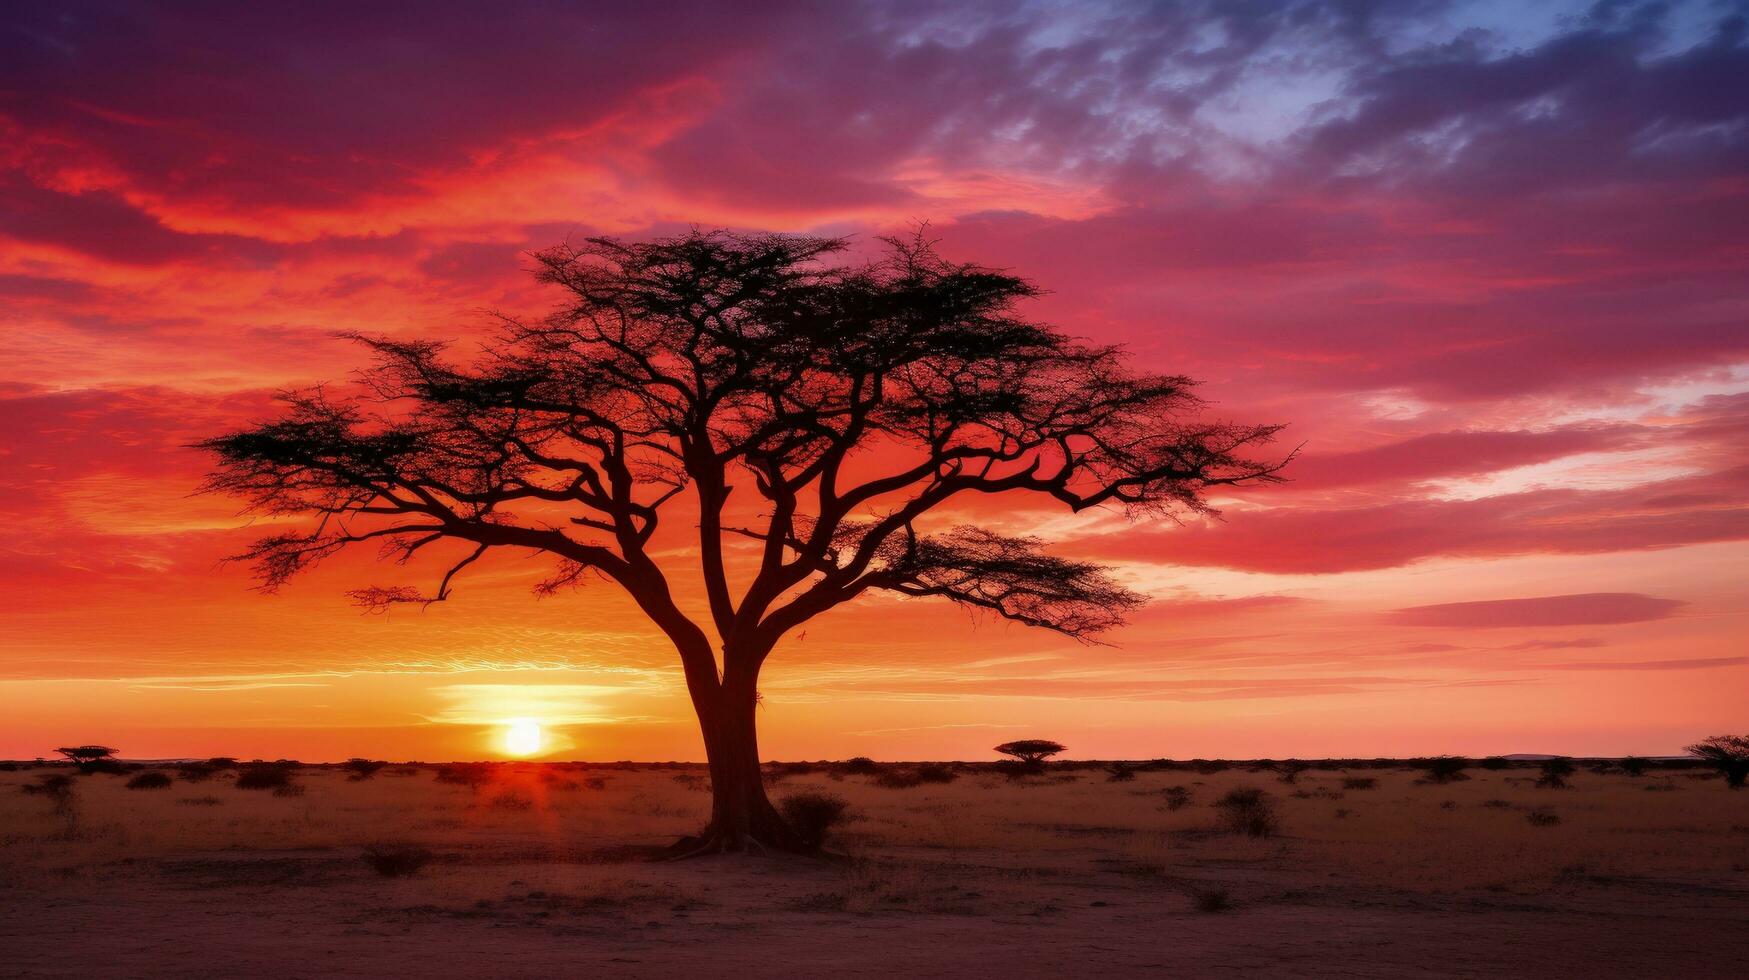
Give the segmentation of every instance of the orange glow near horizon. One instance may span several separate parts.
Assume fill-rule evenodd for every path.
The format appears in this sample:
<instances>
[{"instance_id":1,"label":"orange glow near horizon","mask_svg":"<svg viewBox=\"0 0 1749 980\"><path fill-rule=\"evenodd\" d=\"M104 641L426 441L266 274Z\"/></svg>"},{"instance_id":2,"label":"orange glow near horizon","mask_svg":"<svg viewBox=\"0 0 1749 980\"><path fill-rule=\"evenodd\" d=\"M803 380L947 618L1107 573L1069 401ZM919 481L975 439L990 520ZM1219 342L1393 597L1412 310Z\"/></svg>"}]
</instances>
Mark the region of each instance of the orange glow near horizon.
<instances>
[{"instance_id":1,"label":"orange glow near horizon","mask_svg":"<svg viewBox=\"0 0 1749 980\"><path fill-rule=\"evenodd\" d=\"M558 297L529 278L525 252L587 235L665 235L693 224L851 237L854 254L924 218L945 256L1016 270L1046 291L1024 312L1099 343L1124 344L1144 368L1199 378L1214 413L1246 422L1290 422L1284 446L1305 446L1285 485L1220 495L1218 516L1136 521L1009 499L968 502L955 513L1105 564L1152 601L1102 647L988 620L933 602L871 596L786 636L761 675L760 749L767 758L988 758L999 741L1048 736L1080 758L1672 753L1699 737L1740 728L1749 674L1749 250L1749 112L1683 89L1749 66L1732 32L1671 15L1662 28L1504 13L1448 26L1233 10L1247 25L1184 22L1144 7L1081 19L1049 5L989 16L974 8L904 29L862 5L699 12L687 33L659 11L565 9L463 29L443 15L417 25L250 8L227 18L14 5L0 125L0 507L0 758L36 758L63 744L113 744L125 757L702 759L702 746L673 650L632 602L603 581L537 600L546 561L495 552L469 569L445 604L363 616L345 594L364 585L431 585L447 552L401 565L350 552L267 598L226 558L263 533L303 526L192 492L209 464L188 444L272 413L276 389L348 382L362 355L342 331L474 342L492 328L482 309L540 316ZM694 528L671 518L657 541L680 601L703 621Z\"/></svg>"}]
</instances>

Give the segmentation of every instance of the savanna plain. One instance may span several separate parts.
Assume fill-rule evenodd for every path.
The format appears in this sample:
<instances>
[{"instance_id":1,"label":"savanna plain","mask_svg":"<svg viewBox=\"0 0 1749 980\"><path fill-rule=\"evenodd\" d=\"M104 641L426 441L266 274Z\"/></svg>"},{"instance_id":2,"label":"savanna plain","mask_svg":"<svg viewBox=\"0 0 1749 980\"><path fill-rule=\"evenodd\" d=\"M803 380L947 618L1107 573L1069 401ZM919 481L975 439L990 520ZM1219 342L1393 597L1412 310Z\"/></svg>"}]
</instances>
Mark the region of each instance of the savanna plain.
<instances>
[{"instance_id":1,"label":"savanna plain","mask_svg":"<svg viewBox=\"0 0 1749 980\"><path fill-rule=\"evenodd\" d=\"M708 775L703 767L513 763L465 766L147 766L80 775L72 766L19 764L0 772L0 973L9 976L926 976L993 977L1134 974L1201 976L1739 976L1749 958L1749 797L1705 769L1584 762L1552 780L1537 761L1451 767L1374 761L1301 764L1208 763L1056 764L1034 773L974 764L771 764L770 794L824 830L822 856L728 855L662 862L652 855L709 818Z\"/></svg>"}]
</instances>

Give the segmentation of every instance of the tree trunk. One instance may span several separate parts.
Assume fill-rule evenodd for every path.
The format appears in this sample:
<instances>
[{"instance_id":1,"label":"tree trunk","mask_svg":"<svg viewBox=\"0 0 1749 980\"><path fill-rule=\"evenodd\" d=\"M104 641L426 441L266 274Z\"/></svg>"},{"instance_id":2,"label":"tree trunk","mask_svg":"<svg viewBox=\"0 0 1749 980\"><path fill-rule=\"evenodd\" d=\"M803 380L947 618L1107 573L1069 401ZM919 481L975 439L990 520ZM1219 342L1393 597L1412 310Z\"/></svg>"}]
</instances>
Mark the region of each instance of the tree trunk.
<instances>
[{"instance_id":1,"label":"tree trunk","mask_svg":"<svg viewBox=\"0 0 1749 980\"><path fill-rule=\"evenodd\" d=\"M806 851L805 847L765 794L756 733L757 692L755 671L728 669L721 685L713 682L707 687L689 683L706 748L712 788L712 817L700 835L683 839L670 848L669 856L677 858L712 853L753 850Z\"/></svg>"}]
</instances>

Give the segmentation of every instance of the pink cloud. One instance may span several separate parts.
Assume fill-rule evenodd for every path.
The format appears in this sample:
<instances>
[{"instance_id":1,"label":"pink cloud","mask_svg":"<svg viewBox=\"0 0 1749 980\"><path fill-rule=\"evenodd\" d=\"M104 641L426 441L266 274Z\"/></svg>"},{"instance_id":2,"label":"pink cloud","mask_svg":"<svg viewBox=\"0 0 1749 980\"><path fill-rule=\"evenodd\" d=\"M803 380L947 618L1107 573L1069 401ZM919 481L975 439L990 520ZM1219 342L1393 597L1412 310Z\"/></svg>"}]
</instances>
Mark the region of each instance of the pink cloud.
<instances>
[{"instance_id":1,"label":"pink cloud","mask_svg":"<svg viewBox=\"0 0 1749 980\"><path fill-rule=\"evenodd\" d=\"M1686 604L1682 601L1631 593L1593 593L1584 594L1437 604L1396 609L1388 618L1397 625L1428 627L1469 628L1534 627L1636 623L1668 618Z\"/></svg>"}]
</instances>

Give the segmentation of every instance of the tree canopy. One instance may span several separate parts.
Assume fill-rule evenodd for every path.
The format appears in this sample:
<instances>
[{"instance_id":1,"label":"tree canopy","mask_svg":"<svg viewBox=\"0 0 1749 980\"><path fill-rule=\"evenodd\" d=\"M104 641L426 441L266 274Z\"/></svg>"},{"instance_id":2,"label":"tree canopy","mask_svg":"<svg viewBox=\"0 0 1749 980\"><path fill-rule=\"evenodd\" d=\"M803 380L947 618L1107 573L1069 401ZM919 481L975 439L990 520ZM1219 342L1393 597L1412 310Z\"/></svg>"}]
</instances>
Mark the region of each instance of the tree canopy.
<instances>
[{"instance_id":1,"label":"tree canopy","mask_svg":"<svg viewBox=\"0 0 1749 980\"><path fill-rule=\"evenodd\" d=\"M1133 370L1118 347L1084 343L1023 315L1018 306L1040 292L1031 282L1002 270L946 261L922 238L888 240L880 258L850 264L843 239L700 231L637 243L599 237L537 253L537 278L563 292L564 304L543 319L501 318L499 333L472 359L456 358L443 342L356 336L375 356L350 397L319 388L287 394L284 416L200 443L219 461L204 489L240 496L262 514L315 519L262 537L246 554L266 591L352 544L374 542L401 562L444 540L464 543L430 590L387 584L354 592L371 608L447 600L460 574L494 548L548 553L557 563L538 591L551 594L594 574L619 584L677 648L710 745L718 714L731 713L750 744L758 668L783 635L821 613L872 591L938 598L1087 641L1116 626L1143 600L1096 563L1050 554L1037 539L938 515L952 501L1019 493L1079 511L1110 506L1136 517L1176 518L1206 511L1214 489L1275 480L1284 460L1253 455L1280 427L1209 421L1188 377ZM665 518L678 511L691 556L681 562L652 544ZM674 589L684 573L709 616L689 617ZM751 560L730 561L735 540L753 542Z\"/></svg>"}]
</instances>

